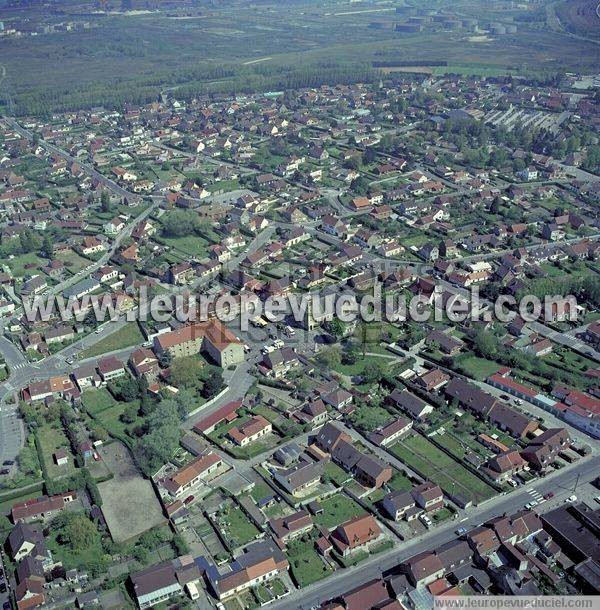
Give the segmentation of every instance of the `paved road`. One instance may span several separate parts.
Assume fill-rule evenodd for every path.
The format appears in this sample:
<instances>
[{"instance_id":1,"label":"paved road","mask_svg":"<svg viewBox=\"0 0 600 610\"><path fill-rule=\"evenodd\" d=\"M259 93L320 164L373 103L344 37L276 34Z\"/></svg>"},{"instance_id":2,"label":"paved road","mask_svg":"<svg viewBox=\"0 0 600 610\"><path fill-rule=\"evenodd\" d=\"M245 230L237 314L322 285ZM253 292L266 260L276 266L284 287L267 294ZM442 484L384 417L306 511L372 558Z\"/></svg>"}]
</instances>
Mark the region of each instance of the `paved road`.
<instances>
[{"instance_id":1,"label":"paved road","mask_svg":"<svg viewBox=\"0 0 600 610\"><path fill-rule=\"evenodd\" d=\"M551 490L556 495L552 503L541 504L541 510L547 510L557 505L572 494L576 483L581 485L596 478L600 463L600 457L592 457L557 472L507 495L499 495L481 506L469 510L469 515L465 520L453 521L443 526L437 527L411 540L398 544L388 551L371 557L354 567L340 570L325 580L292 593L285 598L270 605L271 609L284 610L294 607L305 610L331 599L372 579L380 577L382 573L397 567L399 563L416 554L435 548L456 537L454 531L458 526L469 528L474 527L496 516L514 512L532 500L531 490L543 495Z\"/></svg>"},{"instance_id":2,"label":"paved road","mask_svg":"<svg viewBox=\"0 0 600 610\"><path fill-rule=\"evenodd\" d=\"M60 156L71 163L76 162L86 174L93 178L95 178L112 191L129 200L137 201L141 201L141 197L137 194L131 193L114 181L96 170L94 167L71 155L66 151L40 138L39 145L48 151L52 153ZM23 137L30 140L34 138L34 133L24 128L15 120L9 117L3 117L3 121Z\"/></svg>"}]
</instances>

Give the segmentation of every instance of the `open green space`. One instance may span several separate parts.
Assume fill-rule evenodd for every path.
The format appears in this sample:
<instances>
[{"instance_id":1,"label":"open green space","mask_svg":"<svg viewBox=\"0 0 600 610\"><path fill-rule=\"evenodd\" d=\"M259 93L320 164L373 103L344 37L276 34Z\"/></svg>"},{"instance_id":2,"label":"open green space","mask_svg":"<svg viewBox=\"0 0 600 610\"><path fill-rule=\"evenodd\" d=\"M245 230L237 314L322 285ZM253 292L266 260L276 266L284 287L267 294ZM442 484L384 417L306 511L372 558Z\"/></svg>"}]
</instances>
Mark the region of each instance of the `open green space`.
<instances>
[{"instance_id":1,"label":"open green space","mask_svg":"<svg viewBox=\"0 0 600 610\"><path fill-rule=\"evenodd\" d=\"M476 503L481 502L495 495L496 491L490 486L419 434L415 434L396 443L391 450L399 459L431 481L438 484L448 494L459 495Z\"/></svg>"},{"instance_id":2,"label":"open green space","mask_svg":"<svg viewBox=\"0 0 600 610\"><path fill-rule=\"evenodd\" d=\"M219 515L219 523L231 547L236 548L248 543L258 535L259 531L243 510L236 505L232 506L227 506Z\"/></svg>"},{"instance_id":3,"label":"open green space","mask_svg":"<svg viewBox=\"0 0 600 610\"><path fill-rule=\"evenodd\" d=\"M73 457L69 448L70 446L69 441L64 432L62 427L48 424L41 427L37 430L37 438L42 450L43 459L47 470L50 477L54 479L72 473L74 469ZM53 457L54 452L60 448L65 448L69 457L69 461L67 465L58 466Z\"/></svg>"},{"instance_id":4,"label":"open green space","mask_svg":"<svg viewBox=\"0 0 600 610\"><path fill-rule=\"evenodd\" d=\"M10 269L14 277L21 277L28 274L30 271L26 267L33 264L36 267L41 267L43 263L42 259L34 253L30 253L26 254L15 255L13 258L9 258L3 261Z\"/></svg>"},{"instance_id":5,"label":"open green space","mask_svg":"<svg viewBox=\"0 0 600 610\"><path fill-rule=\"evenodd\" d=\"M339 493L318 502L323 509L323 513L316 515L314 520L318 524L326 527L332 529L345 522L355 517L366 513L362 507L349 497L342 493Z\"/></svg>"},{"instance_id":6,"label":"open green space","mask_svg":"<svg viewBox=\"0 0 600 610\"><path fill-rule=\"evenodd\" d=\"M185 257L187 261L188 257L203 258L208 254L207 246L208 242L200 236L194 235L188 235L190 236L176 237L161 237L161 241L174 250L175 254Z\"/></svg>"},{"instance_id":7,"label":"open green space","mask_svg":"<svg viewBox=\"0 0 600 610\"><path fill-rule=\"evenodd\" d=\"M124 327L110 334L88 348L82 351L80 355L81 360L123 349L136 345L141 345L145 340L136 322L128 322Z\"/></svg>"},{"instance_id":8,"label":"open green space","mask_svg":"<svg viewBox=\"0 0 600 610\"><path fill-rule=\"evenodd\" d=\"M459 357L455 362L455 363L462 373L470 377L481 381L496 373L500 367L497 363L475 356Z\"/></svg>"},{"instance_id":9,"label":"open green space","mask_svg":"<svg viewBox=\"0 0 600 610\"><path fill-rule=\"evenodd\" d=\"M171 85L185 98L208 92L229 92L244 86L266 91L331 82L366 81L380 76L370 67L373 60L440 66L437 70L486 75L504 74L531 75L566 70L589 74L596 68L597 52L595 44L548 28L543 13L530 22L518 21L518 34L480 38L465 30L453 32L433 31L429 24L420 34L395 32L393 25L399 19L391 6L376 15L387 27L371 28L375 16L371 11L302 1L291 4L271 4L267 10L257 11L253 5L214 5L211 10L182 19L166 12L123 14L84 15L91 28L1 41L0 50L6 70L5 84L19 112L31 113L89 105L114 106L135 100L141 103L156 99L161 89ZM469 0L443 5L443 9L458 15L475 15L483 21L503 21L520 17L524 9ZM53 70L47 70L47 57L53 57ZM12 13L2 15L6 21Z\"/></svg>"},{"instance_id":10,"label":"open green space","mask_svg":"<svg viewBox=\"0 0 600 610\"><path fill-rule=\"evenodd\" d=\"M326 577L333 571L329 566L325 564L317 552L314 545L314 540L311 536L304 539L295 540L289 543L287 553L292 573L294 578L300 587L305 587Z\"/></svg>"},{"instance_id":11,"label":"open green space","mask_svg":"<svg viewBox=\"0 0 600 610\"><path fill-rule=\"evenodd\" d=\"M83 406L91 415L95 415L115 405L116 401L108 391L106 388L86 389L82 394L81 401Z\"/></svg>"}]
</instances>

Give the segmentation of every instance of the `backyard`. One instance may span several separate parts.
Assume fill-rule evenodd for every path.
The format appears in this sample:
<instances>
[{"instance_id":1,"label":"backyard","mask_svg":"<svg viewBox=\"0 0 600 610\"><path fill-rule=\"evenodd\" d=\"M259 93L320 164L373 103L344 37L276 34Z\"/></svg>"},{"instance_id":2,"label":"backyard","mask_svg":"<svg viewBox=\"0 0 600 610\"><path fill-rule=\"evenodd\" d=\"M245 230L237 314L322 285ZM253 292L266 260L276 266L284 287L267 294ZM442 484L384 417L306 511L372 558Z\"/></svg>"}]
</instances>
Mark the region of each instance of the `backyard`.
<instances>
[{"instance_id":1,"label":"backyard","mask_svg":"<svg viewBox=\"0 0 600 610\"><path fill-rule=\"evenodd\" d=\"M287 554L289 559L292 575L300 587L305 587L326 577L332 572L332 568L325 564L315 549L313 537L307 536L300 539L292 541L288 544Z\"/></svg>"},{"instance_id":2,"label":"backyard","mask_svg":"<svg viewBox=\"0 0 600 610\"><path fill-rule=\"evenodd\" d=\"M342 493L338 493L330 497L319 502L323 512L315 516L315 523L331 529L355 517L366 513L362 507L349 497Z\"/></svg>"},{"instance_id":3,"label":"backyard","mask_svg":"<svg viewBox=\"0 0 600 610\"><path fill-rule=\"evenodd\" d=\"M495 490L422 436L415 434L396 443L391 450L398 458L423 476L442 487L445 493L460 496L477 504L497 494Z\"/></svg>"}]
</instances>

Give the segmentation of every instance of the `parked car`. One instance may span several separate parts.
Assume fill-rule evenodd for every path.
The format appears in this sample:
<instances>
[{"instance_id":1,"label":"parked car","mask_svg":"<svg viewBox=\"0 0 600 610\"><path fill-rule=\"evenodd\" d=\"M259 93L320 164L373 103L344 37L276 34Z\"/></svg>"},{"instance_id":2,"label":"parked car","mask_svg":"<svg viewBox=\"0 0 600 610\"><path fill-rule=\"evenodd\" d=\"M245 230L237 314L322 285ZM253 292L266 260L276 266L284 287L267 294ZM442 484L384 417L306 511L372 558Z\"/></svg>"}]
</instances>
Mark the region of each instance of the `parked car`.
<instances>
[{"instance_id":1,"label":"parked car","mask_svg":"<svg viewBox=\"0 0 600 610\"><path fill-rule=\"evenodd\" d=\"M456 530L455 529L455 534L459 536L462 535L463 535L468 531L467 528L463 527L461 527Z\"/></svg>"},{"instance_id":2,"label":"parked car","mask_svg":"<svg viewBox=\"0 0 600 610\"><path fill-rule=\"evenodd\" d=\"M10 470L6 468L2 468L4 469L0 469L0 475L6 475L10 474Z\"/></svg>"},{"instance_id":3,"label":"parked car","mask_svg":"<svg viewBox=\"0 0 600 610\"><path fill-rule=\"evenodd\" d=\"M576 502L578 499L576 495L572 495L568 498L567 498L566 502L571 503Z\"/></svg>"},{"instance_id":4,"label":"parked car","mask_svg":"<svg viewBox=\"0 0 600 610\"><path fill-rule=\"evenodd\" d=\"M13 460L5 460L3 463L4 466L9 466L14 464L16 462Z\"/></svg>"}]
</instances>

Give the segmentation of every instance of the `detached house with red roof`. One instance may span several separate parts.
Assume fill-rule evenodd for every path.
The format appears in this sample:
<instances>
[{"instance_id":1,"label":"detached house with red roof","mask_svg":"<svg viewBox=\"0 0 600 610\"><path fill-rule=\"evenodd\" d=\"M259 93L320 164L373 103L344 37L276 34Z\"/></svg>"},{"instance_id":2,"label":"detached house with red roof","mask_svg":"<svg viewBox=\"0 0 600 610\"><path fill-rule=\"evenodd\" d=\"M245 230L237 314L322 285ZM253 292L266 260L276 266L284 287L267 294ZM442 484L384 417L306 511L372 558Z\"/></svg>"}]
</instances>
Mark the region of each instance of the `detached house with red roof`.
<instances>
[{"instance_id":1,"label":"detached house with red roof","mask_svg":"<svg viewBox=\"0 0 600 610\"><path fill-rule=\"evenodd\" d=\"M379 542L384 538L384 534L374 517L371 515L363 515L352 519L340 525L331 533L330 538L333 545L340 555L346 557L360 551L368 551L369 547Z\"/></svg>"},{"instance_id":2,"label":"detached house with red roof","mask_svg":"<svg viewBox=\"0 0 600 610\"><path fill-rule=\"evenodd\" d=\"M203 455L199 456L164 480L162 483L163 488L167 491L170 496L176 499L191 491L194 487L202 483L208 478L215 475L223 465L222 459L216 453L210 452Z\"/></svg>"},{"instance_id":3,"label":"detached house with red roof","mask_svg":"<svg viewBox=\"0 0 600 610\"><path fill-rule=\"evenodd\" d=\"M249 421L233 428L227 433L227 437L238 446L243 447L253 442L272 431L272 424L261 415L253 416Z\"/></svg>"}]
</instances>

